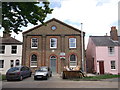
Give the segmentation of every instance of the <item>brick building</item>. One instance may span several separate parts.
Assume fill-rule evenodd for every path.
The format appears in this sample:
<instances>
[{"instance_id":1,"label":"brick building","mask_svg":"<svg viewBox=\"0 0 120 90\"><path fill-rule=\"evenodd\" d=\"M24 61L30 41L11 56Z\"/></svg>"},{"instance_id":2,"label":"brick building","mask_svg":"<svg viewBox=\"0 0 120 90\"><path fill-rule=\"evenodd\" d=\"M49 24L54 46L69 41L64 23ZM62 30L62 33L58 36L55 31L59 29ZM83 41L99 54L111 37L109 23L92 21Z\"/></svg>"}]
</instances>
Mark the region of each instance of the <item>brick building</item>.
<instances>
[{"instance_id":1,"label":"brick building","mask_svg":"<svg viewBox=\"0 0 120 90\"><path fill-rule=\"evenodd\" d=\"M33 71L39 67L42 66L46 65L51 67L54 74L55 73L59 73L63 70L64 66L69 66L67 67L73 68L77 66L80 66L82 69L82 52L81 35L81 31L54 18L46 22L46 26L44 25L40 25L29 30L25 32L23 32L23 56L22 61L23 65L29 66ZM61 56L66 58L60 58ZM86 34L84 33L83 33L84 35ZM83 40L84 42L84 37ZM84 46L84 43L83 44Z\"/></svg>"}]
</instances>

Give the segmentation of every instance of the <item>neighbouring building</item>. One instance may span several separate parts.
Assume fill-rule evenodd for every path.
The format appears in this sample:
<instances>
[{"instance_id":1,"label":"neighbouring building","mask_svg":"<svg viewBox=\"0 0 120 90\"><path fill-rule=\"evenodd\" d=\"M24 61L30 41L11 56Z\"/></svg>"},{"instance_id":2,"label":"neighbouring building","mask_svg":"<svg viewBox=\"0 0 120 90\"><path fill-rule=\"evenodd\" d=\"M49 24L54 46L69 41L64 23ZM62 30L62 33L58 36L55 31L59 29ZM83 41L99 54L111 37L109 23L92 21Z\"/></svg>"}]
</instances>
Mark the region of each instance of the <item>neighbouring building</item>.
<instances>
[{"instance_id":1,"label":"neighbouring building","mask_svg":"<svg viewBox=\"0 0 120 90\"><path fill-rule=\"evenodd\" d=\"M10 68L12 67L21 65L22 57L22 42L19 41L14 38L12 38L10 34L5 34L4 32L3 37L0 37L0 73L2 74L6 74L6 71Z\"/></svg>"},{"instance_id":2,"label":"neighbouring building","mask_svg":"<svg viewBox=\"0 0 120 90\"><path fill-rule=\"evenodd\" d=\"M87 44L86 56L87 60L86 58L87 67L86 65L87 69L87 72L93 73L104 74L120 74L120 67L118 67L120 60L120 36L118 36L116 27L114 25L112 28L111 26L110 36L90 36L89 39L88 46Z\"/></svg>"},{"instance_id":3,"label":"neighbouring building","mask_svg":"<svg viewBox=\"0 0 120 90\"><path fill-rule=\"evenodd\" d=\"M23 32L23 53L22 64L27 66L31 68L33 71L34 73L34 70L41 66L48 66L52 68L53 73L61 73L62 69L63 71L64 66L67 66L71 68L75 68L76 66L80 66L82 69L82 49L81 32L81 31L54 18L44 23L47 25L38 25L38 26L31 29L27 31ZM84 36L83 38L83 46L84 44ZM83 33L83 34L85 35L84 31Z\"/></svg>"}]
</instances>

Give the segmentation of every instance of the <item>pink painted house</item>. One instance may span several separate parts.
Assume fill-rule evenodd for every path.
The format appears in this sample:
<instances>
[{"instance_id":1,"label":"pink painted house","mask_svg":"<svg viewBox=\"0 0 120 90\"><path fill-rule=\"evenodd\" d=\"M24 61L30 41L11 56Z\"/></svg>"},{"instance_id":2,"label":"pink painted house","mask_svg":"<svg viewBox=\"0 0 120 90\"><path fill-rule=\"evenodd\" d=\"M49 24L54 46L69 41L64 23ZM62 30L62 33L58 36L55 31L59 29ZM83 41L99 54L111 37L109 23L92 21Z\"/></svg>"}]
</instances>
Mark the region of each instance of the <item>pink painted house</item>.
<instances>
[{"instance_id":1,"label":"pink painted house","mask_svg":"<svg viewBox=\"0 0 120 90\"><path fill-rule=\"evenodd\" d=\"M87 72L90 73L105 74L120 74L120 67L118 67L120 64L119 65L120 61L120 36L118 36L116 27L114 26L115 27L111 27L110 36L91 36L89 37L89 41L87 46L86 55L86 64Z\"/></svg>"}]
</instances>

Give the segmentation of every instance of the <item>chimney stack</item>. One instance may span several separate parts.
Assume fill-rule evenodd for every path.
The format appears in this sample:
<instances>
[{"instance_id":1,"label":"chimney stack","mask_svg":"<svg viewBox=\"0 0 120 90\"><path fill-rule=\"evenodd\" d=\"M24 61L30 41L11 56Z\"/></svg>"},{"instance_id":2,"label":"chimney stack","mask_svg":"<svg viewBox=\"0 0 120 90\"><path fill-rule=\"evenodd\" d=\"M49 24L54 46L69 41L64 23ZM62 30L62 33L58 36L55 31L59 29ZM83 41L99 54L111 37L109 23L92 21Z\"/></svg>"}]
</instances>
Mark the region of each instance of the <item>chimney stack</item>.
<instances>
[{"instance_id":1,"label":"chimney stack","mask_svg":"<svg viewBox=\"0 0 120 90\"><path fill-rule=\"evenodd\" d=\"M3 38L7 38L11 37L11 34L3 32Z\"/></svg>"},{"instance_id":2,"label":"chimney stack","mask_svg":"<svg viewBox=\"0 0 120 90\"><path fill-rule=\"evenodd\" d=\"M116 26L112 26L111 29L110 34L110 38L115 41L118 41L118 36Z\"/></svg>"}]
</instances>

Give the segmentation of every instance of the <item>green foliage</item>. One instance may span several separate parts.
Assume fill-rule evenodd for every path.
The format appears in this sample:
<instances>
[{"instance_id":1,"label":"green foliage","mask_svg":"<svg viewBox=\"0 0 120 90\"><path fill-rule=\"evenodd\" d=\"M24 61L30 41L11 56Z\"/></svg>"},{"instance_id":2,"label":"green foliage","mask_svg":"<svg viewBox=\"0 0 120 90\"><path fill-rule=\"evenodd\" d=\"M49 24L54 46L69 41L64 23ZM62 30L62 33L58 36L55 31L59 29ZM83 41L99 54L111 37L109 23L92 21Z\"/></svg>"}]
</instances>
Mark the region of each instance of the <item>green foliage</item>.
<instances>
[{"instance_id":1,"label":"green foliage","mask_svg":"<svg viewBox=\"0 0 120 90\"><path fill-rule=\"evenodd\" d=\"M37 22L42 22L40 23L44 24L44 21L47 16L47 14L51 14L53 10L54 9L50 9L49 6L50 3L48 2L42 2L43 5L39 6L35 4L39 4L39 2L3 2L2 5L2 27L4 28L4 32L7 33L11 33L12 29L15 33L19 34L17 33L22 31L21 28L23 26L27 27L28 23L30 23L36 25L39 23Z\"/></svg>"},{"instance_id":2,"label":"green foliage","mask_svg":"<svg viewBox=\"0 0 120 90\"><path fill-rule=\"evenodd\" d=\"M2 80L6 80L6 75L0 75L0 82Z\"/></svg>"}]
</instances>

